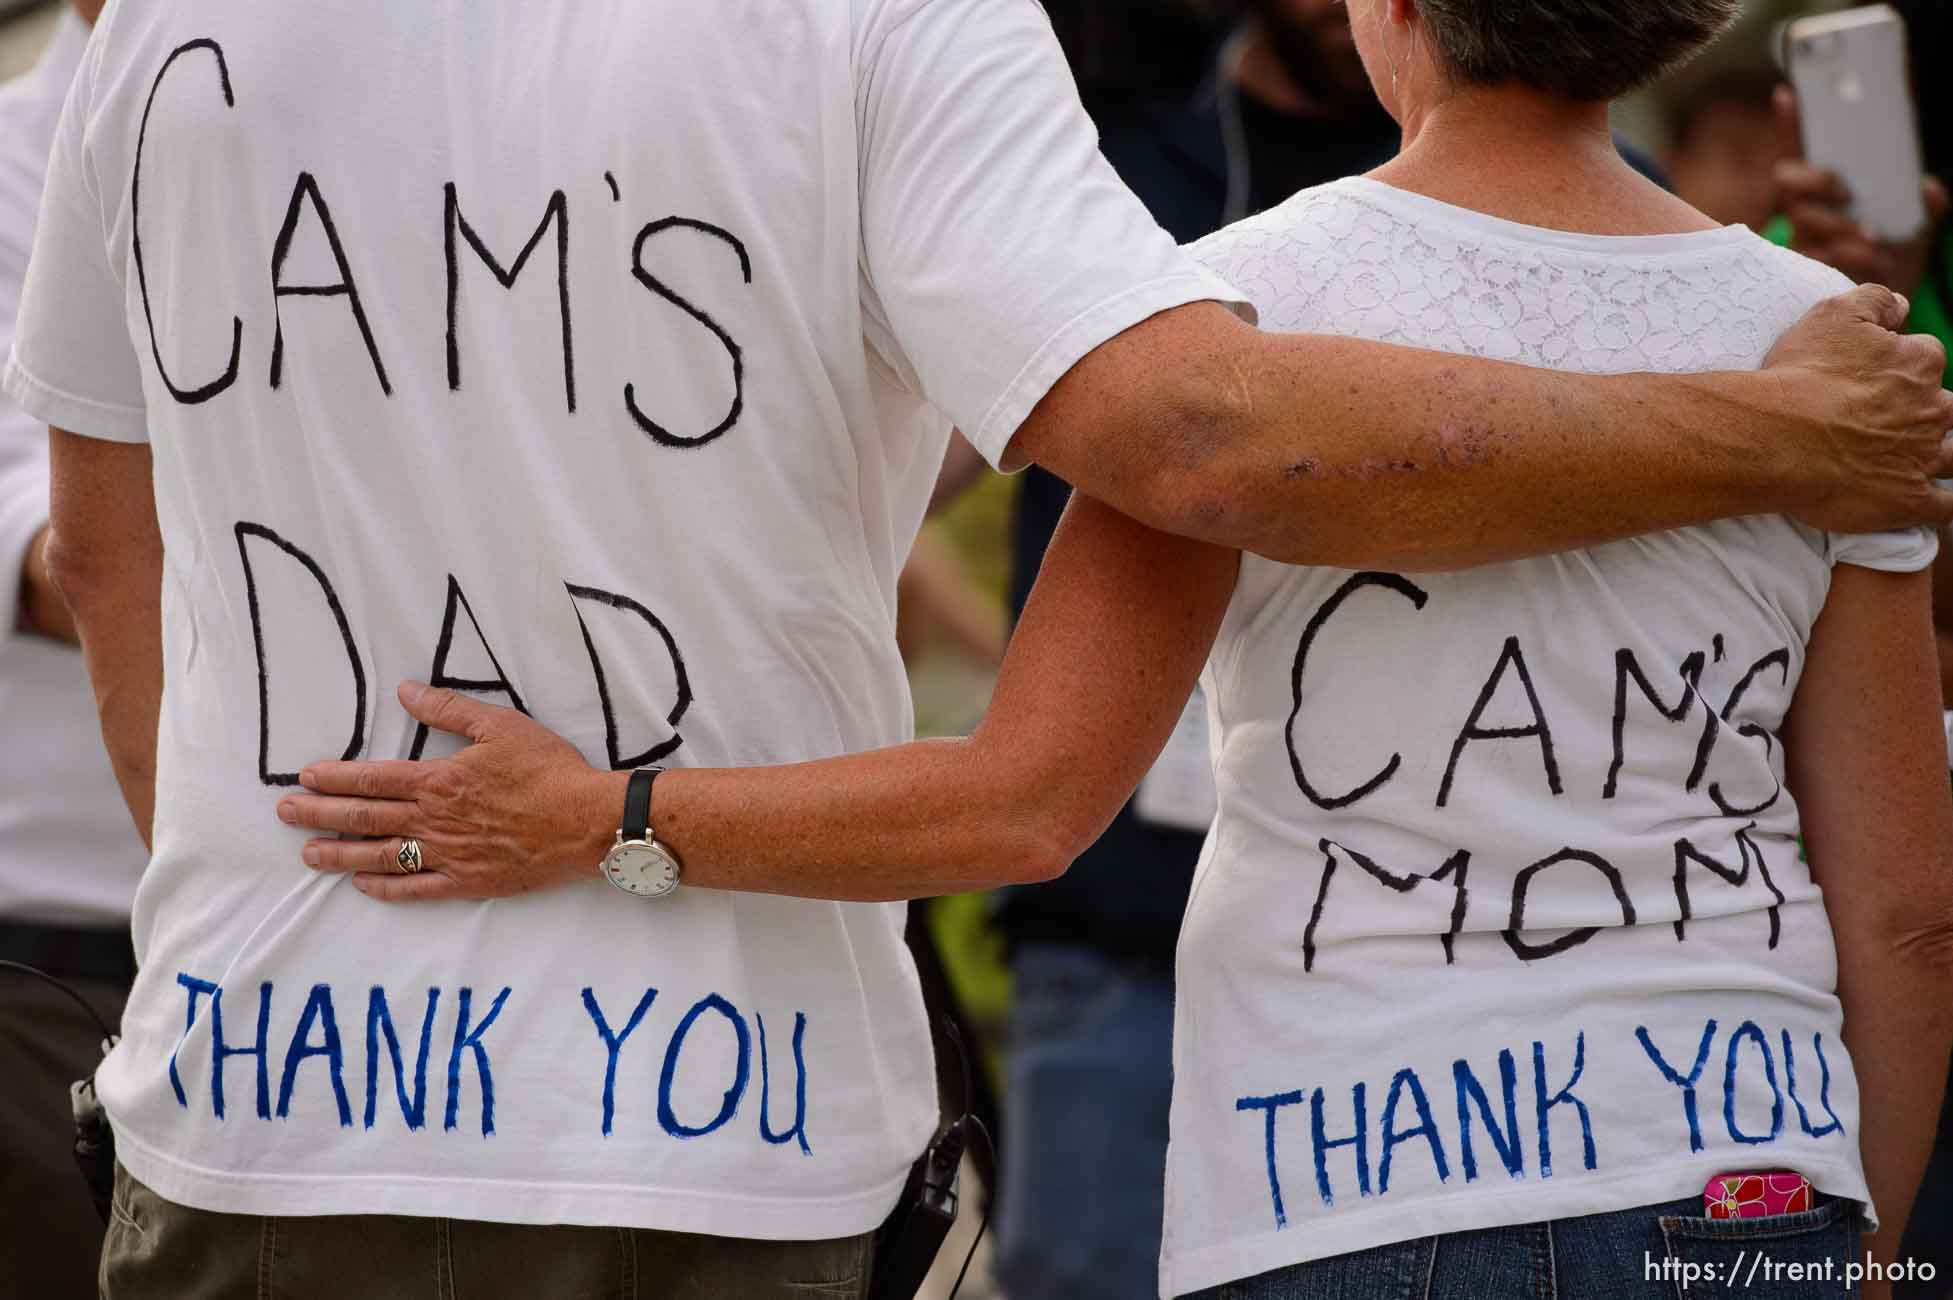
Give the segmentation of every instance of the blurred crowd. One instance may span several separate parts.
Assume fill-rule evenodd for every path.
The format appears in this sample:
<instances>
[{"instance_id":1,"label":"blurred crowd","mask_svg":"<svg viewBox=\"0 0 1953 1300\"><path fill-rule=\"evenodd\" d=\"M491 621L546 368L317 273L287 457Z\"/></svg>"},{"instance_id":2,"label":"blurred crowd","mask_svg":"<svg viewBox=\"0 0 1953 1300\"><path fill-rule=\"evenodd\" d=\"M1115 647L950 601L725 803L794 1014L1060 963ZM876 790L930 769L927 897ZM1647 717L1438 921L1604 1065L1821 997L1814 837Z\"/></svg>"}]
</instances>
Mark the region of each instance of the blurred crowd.
<instances>
[{"instance_id":1,"label":"blurred crowd","mask_svg":"<svg viewBox=\"0 0 1953 1300\"><path fill-rule=\"evenodd\" d=\"M938 900L914 935L929 951L937 999L984 1048L980 1097L1002 1141L993 1285L1011 1300L1151 1295L1158 1265L1170 1082L1175 941L1213 799L1197 699L1155 772L1098 843L1061 879L980 899ZM29 1087L83 1074L133 975L128 906L139 851L97 746L92 701L58 607L49 603L35 520L9 520L0 595L17 602L16 627L0 638L0 705L5 711L0 797L0 955L48 968L83 990L85 1010L40 985L0 979L0 1232L18 1268L0 1279L0 1298L88 1295L99 1222L73 1174L61 1098ZM1173 235L1190 242L1312 186L1365 171L1394 154L1398 130L1373 97L1339 0L1046 0L1112 164ZM1865 283L1884 283L1912 300L1912 328L1953 341L1953 231L1943 186L1929 183L1930 228L1904 245L1877 241L1856 225L1839 182L1801 161L1796 105L1771 52L1772 23L1794 11L1778 4L1652 94L1621 127L1620 146L1639 168L1718 221L1752 227ZM1039 468L1005 481L959 442L945 465L934 517L902 582L902 641L926 723L957 731L978 711L1070 492ZM1927 171L1953 177L1953 6L1941 0L1904 0ZM1916 1299L1953 1295L1953 1114L1948 1117L1907 1250L1937 1264L1941 1283L1899 1292ZM0 220L26 220L9 209L52 129L46 92L30 103L22 81L0 92ZM1940 560L1942 677L1953 708L1953 558ZM0 308L11 316L25 251L0 246ZM29 79L63 75L48 62Z\"/></svg>"}]
</instances>

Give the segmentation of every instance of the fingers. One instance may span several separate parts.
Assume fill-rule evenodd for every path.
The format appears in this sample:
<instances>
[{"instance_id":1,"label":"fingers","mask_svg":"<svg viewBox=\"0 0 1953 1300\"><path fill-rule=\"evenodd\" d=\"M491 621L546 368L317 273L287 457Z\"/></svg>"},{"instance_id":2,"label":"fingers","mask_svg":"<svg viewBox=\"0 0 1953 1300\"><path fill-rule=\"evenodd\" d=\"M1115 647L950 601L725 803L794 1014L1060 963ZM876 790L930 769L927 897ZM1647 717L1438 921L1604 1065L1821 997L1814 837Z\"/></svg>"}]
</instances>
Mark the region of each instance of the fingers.
<instances>
[{"instance_id":1,"label":"fingers","mask_svg":"<svg viewBox=\"0 0 1953 1300\"><path fill-rule=\"evenodd\" d=\"M484 703L448 689L428 686L412 681L401 684L398 693L399 701L411 716L435 729L462 736L474 743L483 741L500 715L517 712Z\"/></svg>"},{"instance_id":2,"label":"fingers","mask_svg":"<svg viewBox=\"0 0 1953 1300\"><path fill-rule=\"evenodd\" d=\"M1839 308L1854 318L1867 321L1889 331L1896 331L1903 326L1910 312L1910 305L1905 298L1882 284L1863 284L1831 301Z\"/></svg>"},{"instance_id":3,"label":"fingers","mask_svg":"<svg viewBox=\"0 0 1953 1300\"><path fill-rule=\"evenodd\" d=\"M370 837L407 834L419 810L412 802L315 795L287 795L278 802L278 817L287 824Z\"/></svg>"},{"instance_id":4,"label":"fingers","mask_svg":"<svg viewBox=\"0 0 1953 1300\"><path fill-rule=\"evenodd\" d=\"M1838 270L1859 283L1898 284L1906 282L1899 268L1899 250L1882 240L1874 231L1832 210L1805 205L1792 205L1788 211L1793 227L1793 245L1795 250Z\"/></svg>"},{"instance_id":5,"label":"fingers","mask_svg":"<svg viewBox=\"0 0 1953 1300\"><path fill-rule=\"evenodd\" d=\"M1953 492L1944 487L1936 485L1929 490L1928 522L1943 527L1953 522ZM1948 454L1943 447L1942 454L1943 458Z\"/></svg>"},{"instance_id":6,"label":"fingers","mask_svg":"<svg viewBox=\"0 0 1953 1300\"><path fill-rule=\"evenodd\" d=\"M1840 209L1850 204L1852 195L1849 188L1837 174L1801 160L1786 160L1778 163L1775 169L1775 180L1785 203L1800 203Z\"/></svg>"},{"instance_id":7,"label":"fingers","mask_svg":"<svg viewBox=\"0 0 1953 1300\"><path fill-rule=\"evenodd\" d=\"M1795 249L1841 271L1860 282L1895 283L1895 258L1880 234L1850 214L1851 191L1835 173L1795 160L1778 163L1775 173L1779 207L1790 220Z\"/></svg>"},{"instance_id":8,"label":"fingers","mask_svg":"<svg viewBox=\"0 0 1953 1300\"><path fill-rule=\"evenodd\" d=\"M1929 389L1933 403L1931 414L1936 415L1944 410L1945 393L1939 386L1946 372L1947 354L1945 344L1936 337L1926 334L1906 334L1898 339L1898 351L1902 372ZM1927 413L1922 412L1921 425L1928 423Z\"/></svg>"},{"instance_id":9,"label":"fingers","mask_svg":"<svg viewBox=\"0 0 1953 1300\"><path fill-rule=\"evenodd\" d=\"M1942 439L1934 466L1930 476L1936 480L1953 479L1953 435ZM1953 401L1953 395L1949 395L1949 401ZM1936 491L1945 491L1936 487Z\"/></svg>"},{"instance_id":10,"label":"fingers","mask_svg":"<svg viewBox=\"0 0 1953 1300\"><path fill-rule=\"evenodd\" d=\"M1794 249L1865 282L1892 283L1886 276L1861 274L1867 271L1887 268L1893 260L1892 248L1872 229L1833 210L1806 205L1792 205L1787 211L1793 227Z\"/></svg>"},{"instance_id":11,"label":"fingers","mask_svg":"<svg viewBox=\"0 0 1953 1300\"><path fill-rule=\"evenodd\" d=\"M396 838L374 840L314 839L305 844L302 857L306 865L320 871L385 873L395 871L400 841Z\"/></svg>"},{"instance_id":12,"label":"fingers","mask_svg":"<svg viewBox=\"0 0 1953 1300\"><path fill-rule=\"evenodd\" d=\"M1788 157L1796 157L1802 154L1800 112L1795 92L1788 84L1777 86L1773 96L1773 107L1781 152Z\"/></svg>"},{"instance_id":13,"label":"fingers","mask_svg":"<svg viewBox=\"0 0 1953 1300\"><path fill-rule=\"evenodd\" d=\"M439 870L427 845L423 842L423 870L415 873L401 872L397 865L402 841L396 837L377 840L352 841L324 839L309 841L303 850L303 859L309 867L322 872L354 874L356 887L364 879L375 878L404 883L440 881L447 887L433 896L459 897L466 896L456 881ZM418 897L430 887L421 883L410 897ZM363 892L374 892L363 887Z\"/></svg>"},{"instance_id":14,"label":"fingers","mask_svg":"<svg viewBox=\"0 0 1953 1300\"><path fill-rule=\"evenodd\" d=\"M380 902L422 902L464 898L468 896L454 880L435 872L425 872L417 875L363 874L353 876L352 884L363 894Z\"/></svg>"},{"instance_id":15,"label":"fingers","mask_svg":"<svg viewBox=\"0 0 1953 1300\"><path fill-rule=\"evenodd\" d=\"M402 760L352 762L344 761L320 762L309 765L299 774L302 787L320 794L352 796L371 799L413 799L418 792L418 782L431 764Z\"/></svg>"},{"instance_id":16,"label":"fingers","mask_svg":"<svg viewBox=\"0 0 1953 1300\"><path fill-rule=\"evenodd\" d=\"M1927 176L1922 187L1930 224L1936 226L1947 214L1950 205L1948 188L1938 177Z\"/></svg>"}]
</instances>

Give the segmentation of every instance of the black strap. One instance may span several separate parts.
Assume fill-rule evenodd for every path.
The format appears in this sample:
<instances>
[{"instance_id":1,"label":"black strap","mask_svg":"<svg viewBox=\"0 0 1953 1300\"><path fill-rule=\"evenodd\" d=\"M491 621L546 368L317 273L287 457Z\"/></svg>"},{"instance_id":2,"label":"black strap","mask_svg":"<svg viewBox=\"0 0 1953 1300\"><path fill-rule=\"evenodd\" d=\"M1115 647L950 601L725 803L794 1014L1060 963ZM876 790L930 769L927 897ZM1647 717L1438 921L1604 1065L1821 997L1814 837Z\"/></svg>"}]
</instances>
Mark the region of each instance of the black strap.
<instances>
[{"instance_id":1,"label":"black strap","mask_svg":"<svg viewBox=\"0 0 1953 1300\"><path fill-rule=\"evenodd\" d=\"M640 841L649 839L652 790L655 777L665 769L654 767L634 771L629 780L621 829L624 841Z\"/></svg>"}]
</instances>

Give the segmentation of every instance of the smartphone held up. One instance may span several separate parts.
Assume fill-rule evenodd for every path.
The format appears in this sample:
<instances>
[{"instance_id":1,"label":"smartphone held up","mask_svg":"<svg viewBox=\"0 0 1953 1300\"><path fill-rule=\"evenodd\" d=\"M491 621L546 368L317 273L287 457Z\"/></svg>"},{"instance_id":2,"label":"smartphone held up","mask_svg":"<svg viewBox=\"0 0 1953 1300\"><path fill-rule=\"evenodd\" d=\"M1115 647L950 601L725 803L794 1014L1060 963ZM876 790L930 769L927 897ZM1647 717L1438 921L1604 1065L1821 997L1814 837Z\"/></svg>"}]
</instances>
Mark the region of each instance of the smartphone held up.
<instances>
[{"instance_id":1,"label":"smartphone held up","mask_svg":"<svg viewBox=\"0 0 1953 1300\"><path fill-rule=\"evenodd\" d=\"M1789 23L1784 40L1785 64L1797 97L1804 155L1811 164L1834 172L1851 192L1850 216L1880 238L1895 243L1919 237L1930 219L1923 195L1924 172L1917 119L1908 76L1906 27L1901 15L1889 5L1875 4Z\"/></svg>"}]
</instances>

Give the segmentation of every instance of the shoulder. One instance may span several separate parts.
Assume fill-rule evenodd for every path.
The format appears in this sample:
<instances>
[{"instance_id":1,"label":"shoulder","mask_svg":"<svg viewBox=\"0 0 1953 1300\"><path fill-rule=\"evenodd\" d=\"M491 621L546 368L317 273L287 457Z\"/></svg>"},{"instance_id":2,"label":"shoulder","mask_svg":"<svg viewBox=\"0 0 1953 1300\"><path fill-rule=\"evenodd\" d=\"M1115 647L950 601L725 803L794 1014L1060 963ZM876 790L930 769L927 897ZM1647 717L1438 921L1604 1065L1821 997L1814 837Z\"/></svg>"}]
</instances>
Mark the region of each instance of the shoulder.
<instances>
[{"instance_id":1,"label":"shoulder","mask_svg":"<svg viewBox=\"0 0 1953 1300\"><path fill-rule=\"evenodd\" d=\"M1777 279L1798 303L1800 312L1825 299L1850 291L1856 286L1849 277L1831 267L1757 236L1750 247L1751 254L1768 273Z\"/></svg>"},{"instance_id":2,"label":"shoulder","mask_svg":"<svg viewBox=\"0 0 1953 1300\"><path fill-rule=\"evenodd\" d=\"M1264 326L1274 326L1278 308L1320 287L1354 256L1353 238L1379 218L1379 210L1364 201L1358 189L1348 181L1338 181L1299 192L1284 203L1221 230L1190 245L1188 251L1196 259L1248 296L1263 316Z\"/></svg>"},{"instance_id":3,"label":"shoulder","mask_svg":"<svg viewBox=\"0 0 1953 1300\"><path fill-rule=\"evenodd\" d=\"M1351 232L1368 209L1348 182L1338 181L1298 192L1284 203L1226 227L1189 245L1190 254L1223 275L1231 264L1272 249L1332 248Z\"/></svg>"},{"instance_id":4,"label":"shoulder","mask_svg":"<svg viewBox=\"0 0 1953 1300\"><path fill-rule=\"evenodd\" d=\"M898 30L912 35L925 34L947 43L966 44L975 58L999 31L1024 30L1046 34L1056 43L1049 16L1038 0L850 0L854 52L857 69L869 67L878 59L884 45Z\"/></svg>"}]
</instances>

